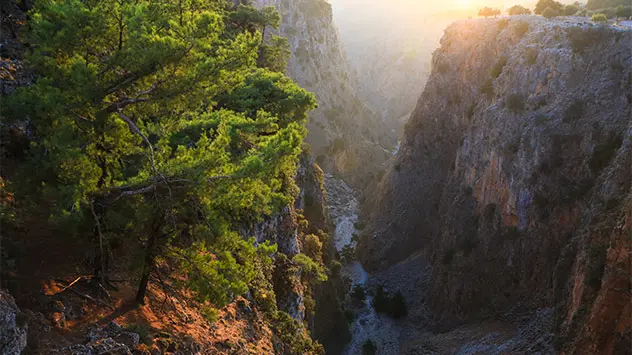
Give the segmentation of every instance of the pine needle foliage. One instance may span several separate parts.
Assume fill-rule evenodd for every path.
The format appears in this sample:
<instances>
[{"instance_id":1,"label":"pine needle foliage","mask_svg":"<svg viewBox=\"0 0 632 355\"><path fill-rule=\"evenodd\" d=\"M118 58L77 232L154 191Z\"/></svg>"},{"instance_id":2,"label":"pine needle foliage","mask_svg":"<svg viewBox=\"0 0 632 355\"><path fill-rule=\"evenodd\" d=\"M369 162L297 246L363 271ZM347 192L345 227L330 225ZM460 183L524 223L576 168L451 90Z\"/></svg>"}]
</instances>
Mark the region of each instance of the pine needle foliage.
<instances>
[{"instance_id":1,"label":"pine needle foliage","mask_svg":"<svg viewBox=\"0 0 632 355\"><path fill-rule=\"evenodd\" d=\"M287 61L283 40L274 39L261 51L266 26L278 27L279 15L271 8L258 9L221 0L53 0L38 2L31 13L28 62L38 77L34 84L16 91L3 103L2 114L12 122L27 122L33 129L33 139L13 185L17 199L39 202L49 209L52 223L70 227L77 238L88 238L94 242L95 273L107 278L108 267L104 260L110 240L140 239L144 246L143 270L137 300L142 303L151 271L157 258L171 258L187 276L187 284L200 299L220 307L246 291L276 250L274 246L242 238L237 232L237 225L254 222L292 202L299 191L294 183L308 112L317 106L314 97L282 74Z\"/></svg>"}]
</instances>

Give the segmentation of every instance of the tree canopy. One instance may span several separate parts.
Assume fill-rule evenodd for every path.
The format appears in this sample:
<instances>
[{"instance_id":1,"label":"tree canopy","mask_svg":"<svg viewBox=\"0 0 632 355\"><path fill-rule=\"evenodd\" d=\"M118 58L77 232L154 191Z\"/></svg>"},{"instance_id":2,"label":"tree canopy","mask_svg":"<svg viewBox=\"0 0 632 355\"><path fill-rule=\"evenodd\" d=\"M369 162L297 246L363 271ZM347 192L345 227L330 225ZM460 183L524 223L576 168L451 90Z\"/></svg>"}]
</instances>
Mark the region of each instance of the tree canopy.
<instances>
[{"instance_id":1,"label":"tree canopy","mask_svg":"<svg viewBox=\"0 0 632 355\"><path fill-rule=\"evenodd\" d=\"M520 15L527 14L525 15L531 14L531 10L530 10L527 8L520 5L514 5L507 10L508 15Z\"/></svg>"},{"instance_id":2,"label":"tree canopy","mask_svg":"<svg viewBox=\"0 0 632 355\"><path fill-rule=\"evenodd\" d=\"M501 14L501 10L492 8L486 7L483 8L478 11L478 16L483 16L486 18L490 16L497 16Z\"/></svg>"},{"instance_id":3,"label":"tree canopy","mask_svg":"<svg viewBox=\"0 0 632 355\"><path fill-rule=\"evenodd\" d=\"M66 227L79 238L86 236L95 243L94 270L103 279L108 275L107 251L110 241L136 238L144 244L144 265L137 300L142 303L149 276L158 257L177 260L181 270L187 274L190 288L201 298L219 307L247 290L249 284L275 250L274 246L238 235L237 225L252 223L290 203L297 194L294 178L305 132L307 113L316 106L315 98L282 74L289 55L286 41L275 37L263 44L265 27L279 25L279 16L273 8L257 9L220 0L186 0L176 1L66 0L39 2L33 10L28 41L33 49L27 59L38 75L35 83L12 94L2 106L3 116L14 122L27 122L32 129L33 138L12 187L19 198L32 200L49 208L52 222Z\"/></svg>"},{"instance_id":4,"label":"tree canopy","mask_svg":"<svg viewBox=\"0 0 632 355\"><path fill-rule=\"evenodd\" d=\"M539 15L544 15L544 11L548 8L552 9L549 13L555 16L562 14L564 5L557 1L553 0L539 0L536 4L535 8L533 12Z\"/></svg>"}]
</instances>

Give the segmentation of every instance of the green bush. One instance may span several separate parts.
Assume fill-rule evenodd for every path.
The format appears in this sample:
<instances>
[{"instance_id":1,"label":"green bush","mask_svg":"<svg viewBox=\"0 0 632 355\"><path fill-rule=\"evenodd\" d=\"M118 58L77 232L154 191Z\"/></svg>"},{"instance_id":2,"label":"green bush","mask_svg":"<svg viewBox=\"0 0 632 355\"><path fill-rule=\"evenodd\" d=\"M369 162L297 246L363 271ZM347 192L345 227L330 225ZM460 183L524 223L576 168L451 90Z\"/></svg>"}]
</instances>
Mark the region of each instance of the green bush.
<instances>
[{"instance_id":1,"label":"green bush","mask_svg":"<svg viewBox=\"0 0 632 355\"><path fill-rule=\"evenodd\" d=\"M360 230L364 229L365 225L366 224L362 221L358 221L354 223L354 227L355 229Z\"/></svg>"},{"instance_id":2,"label":"green bush","mask_svg":"<svg viewBox=\"0 0 632 355\"><path fill-rule=\"evenodd\" d=\"M516 35L520 38L522 38L528 31L530 27L529 23L525 21L520 21L514 26L513 30Z\"/></svg>"},{"instance_id":3,"label":"green bush","mask_svg":"<svg viewBox=\"0 0 632 355\"><path fill-rule=\"evenodd\" d=\"M527 64L530 65L534 65L537 61L537 59L539 55L539 49L535 47L531 47L526 50L525 55L525 59Z\"/></svg>"},{"instance_id":4,"label":"green bush","mask_svg":"<svg viewBox=\"0 0 632 355\"><path fill-rule=\"evenodd\" d=\"M601 286L601 282L603 274L605 268L607 253L607 246L603 245L592 245L589 253L588 264L586 274L584 281L585 284L598 290L599 290Z\"/></svg>"},{"instance_id":5,"label":"green bush","mask_svg":"<svg viewBox=\"0 0 632 355\"><path fill-rule=\"evenodd\" d=\"M542 12L542 16L548 19L559 16L560 14L559 12L549 7L548 7Z\"/></svg>"},{"instance_id":6,"label":"green bush","mask_svg":"<svg viewBox=\"0 0 632 355\"><path fill-rule=\"evenodd\" d=\"M612 135L604 142L600 143L595 146L589 162L589 165L593 173L597 173L607 166L607 165L612 159L621 145L623 140L621 135Z\"/></svg>"},{"instance_id":7,"label":"green bush","mask_svg":"<svg viewBox=\"0 0 632 355\"><path fill-rule=\"evenodd\" d=\"M381 285L376 289L376 294L372 302L373 307L377 313L383 313L394 319L398 319L407 316L407 311L403 295L399 291L392 297L386 293Z\"/></svg>"},{"instance_id":8,"label":"green bush","mask_svg":"<svg viewBox=\"0 0 632 355\"><path fill-rule=\"evenodd\" d=\"M607 22L608 18L605 14L601 13L597 13L592 15L591 20L593 22L599 23L603 23Z\"/></svg>"},{"instance_id":9,"label":"green bush","mask_svg":"<svg viewBox=\"0 0 632 355\"><path fill-rule=\"evenodd\" d=\"M536 125L541 125L549 121L549 117L547 115L543 114L538 114L537 116L536 114L535 121Z\"/></svg>"},{"instance_id":10,"label":"green bush","mask_svg":"<svg viewBox=\"0 0 632 355\"><path fill-rule=\"evenodd\" d=\"M153 343L153 339L150 333L150 329L147 325L137 323L133 323L128 325L125 329L128 331L138 334L140 339L140 342L147 345L151 345Z\"/></svg>"},{"instance_id":11,"label":"green bush","mask_svg":"<svg viewBox=\"0 0 632 355\"><path fill-rule=\"evenodd\" d=\"M564 113L563 120L563 122L567 123L571 122L580 118L584 111L584 103L581 99L576 99L572 104L568 106Z\"/></svg>"},{"instance_id":12,"label":"green bush","mask_svg":"<svg viewBox=\"0 0 632 355\"><path fill-rule=\"evenodd\" d=\"M368 339L363 343L362 347L362 351L363 355L374 355L377 353L377 349L373 342L369 339Z\"/></svg>"},{"instance_id":13,"label":"green bush","mask_svg":"<svg viewBox=\"0 0 632 355\"><path fill-rule=\"evenodd\" d=\"M468 109L466 114L468 118L472 118L475 112L476 108L476 103L472 103L468 108Z\"/></svg>"},{"instance_id":14,"label":"green bush","mask_svg":"<svg viewBox=\"0 0 632 355\"><path fill-rule=\"evenodd\" d=\"M510 111L515 112L520 112L524 110L525 108L525 100L523 95L521 94L509 94L506 100L506 106Z\"/></svg>"},{"instance_id":15,"label":"green bush","mask_svg":"<svg viewBox=\"0 0 632 355\"><path fill-rule=\"evenodd\" d=\"M497 78L502 73L503 69L507 62L507 57L503 56L499 58L499 59L492 69L490 74L492 78Z\"/></svg>"},{"instance_id":16,"label":"green bush","mask_svg":"<svg viewBox=\"0 0 632 355\"><path fill-rule=\"evenodd\" d=\"M486 95L489 98L493 97L494 93L493 83L492 79L487 79L483 84L481 87L480 91L481 93Z\"/></svg>"},{"instance_id":17,"label":"green bush","mask_svg":"<svg viewBox=\"0 0 632 355\"><path fill-rule=\"evenodd\" d=\"M621 18L627 18L631 16L632 16L632 6L628 5L629 6L620 5L615 8L615 13L616 17Z\"/></svg>"},{"instance_id":18,"label":"green bush","mask_svg":"<svg viewBox=\"0 0 632 355\"><path fill-rule=\"evenodd\" d=\"M579 11L579 7L578 7L575 5L572 4L570 5L565 6L563 12L565 16L570 16L574 15Z\"/></svg>"},{"instance_id":19,"label":"green bush","mask_svg":"<svg viewBox=\"0 0 632 355\"><path fill-rule=\"evenodd\" d=\"M566 29L571 43L571 47L574 53L583 54L589 47L594 47L600 43L604 40L609 39L609 34L598 28L592 28L584 29L577 27L573 27Z\"/></svg>"},{"instance_id":20,"label":"green bush","mask_svg":"<svg viewBox=\"0 0 632 355\"><path fill-rule=\"evenodd\" d=\"M353 287L353 289L351 293L351 297L356 300L362 302L365 300L365 291L363 287L361 285L357 284Z\"/></svg>"},{"instance_id":21,"label":"green bush","mask_svg":"<svg viewBox=\"0 0 632 355\"><path fill-rule=\"evenodd\" d=\"M280 339L290 347L292 353L301 354L315 354L323 355L325 354L323 346L319 343L311 339L307 331L302 327L300 323L295 320L288 314L282 311L278 311L275 315L272 323L275 334L279 336Z\"/></svg>"},{"instance_id":22,"label":"green bush","mask_svg":"<svg viewBox=\"0 0 632 355\"><path fill-rule=\"evenodd\" d=\"M512 16L515 15L527 15L531 14L531 10L520 5L514 5L507 10L508 15Z\"/></svg>"},{"instance_id":23,"label":"green bush","mask_svg":"<svg viewBox=\"0 0 632 355\"><path fill-rule=\"evenodd\" d=\"M210 323L215 323L218 319L219 311L215 308L209 305L204 305L200 307L200 312L206 320Z\"/></svg>"}]
</instances>

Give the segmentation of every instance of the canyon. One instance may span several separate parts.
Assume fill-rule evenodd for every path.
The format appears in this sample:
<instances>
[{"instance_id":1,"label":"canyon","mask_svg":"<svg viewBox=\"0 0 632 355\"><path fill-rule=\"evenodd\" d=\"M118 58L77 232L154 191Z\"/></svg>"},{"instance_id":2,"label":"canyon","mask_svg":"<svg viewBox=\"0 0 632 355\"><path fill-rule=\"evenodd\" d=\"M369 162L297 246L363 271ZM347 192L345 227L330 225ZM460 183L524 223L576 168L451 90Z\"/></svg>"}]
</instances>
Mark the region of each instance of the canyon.
<instances>
[{"instance_id":1,"label":"canyon","mask_svg":"<svg viewBox=\"0 0 632 355\"><path fill-rule=\"evenodd\" d=\"M360 241L361 261L374 273L395 268L411 259L421 258L430 271L426 281L406 294L408 303L421 302L428 311L423 321L428 330L443 333L492 319L534 328L533 319L537 319L539 353L624 353L630 344L630 284L631 182L632 52L630 31L606 26L597 26L576 18L549 20L527 15L511 18L461 21L449 26L433 59L433 71L407 126L402 145L365 209L368 226ZM399 278L407 279L425 270L413 266L400 268ZM509 347L516 353L534 353L535 348ZM506 344L485 351L494 353L508 350Z\"/></svg>"},{"instance_id":2,"label":"canyon","mask_svg":"<svg viewBox=\"0 0 632 355\"><path fill-rule=\"evenodd\" d=\"M277 213L240 227L240 236L277 244L277 259L272 273L273 303L300 325L291 335L309 335L330 354L626 354L632 346L632 30L570 17L547 19L534 15L455 21L437 19L425 36L409 42L399 31L417 31L403 25L381 33L381 38L355 36L352 21L338 26L337 19L352 15L323 0L256 0L255 7L274 6L282 16L279 28L266 32L286 37L292 53L285 74L316 95L318 107L310 113L305 148L294 179L299 190L295 199ZM87 288L79 288L79 294L66 292L73 278L63 280L68 287L54 286L64 267L57 268L63 258L81 260L82 254L71 249L61 258L47 257L32 282L46 281L45 287L15 284L34 261L16 239L22 231L10 229L2 259L3 285L15 295L0 291L0 348L4 354L20 354L23 348L36 354L299 354L288 339L280 339L275 321L269 318L252 290L222 309L210 326L186 298L170 297L156 286L150 290L151 305L122 315L85 298ZM1 77L3 95L32 82L24 71L17 43L5 37ZM307 283L293 258L309 251L308 236L320 235L328 279L315 285ZM403 297L407 315L395 318L375 309L378 290ZM133 328L118 326L144 318L151 319L156 341L150 349ZM118 311L126 309L121 301L115 304ZM107 318L93 316L107 311Z\"/></svg>"}]
</instances>

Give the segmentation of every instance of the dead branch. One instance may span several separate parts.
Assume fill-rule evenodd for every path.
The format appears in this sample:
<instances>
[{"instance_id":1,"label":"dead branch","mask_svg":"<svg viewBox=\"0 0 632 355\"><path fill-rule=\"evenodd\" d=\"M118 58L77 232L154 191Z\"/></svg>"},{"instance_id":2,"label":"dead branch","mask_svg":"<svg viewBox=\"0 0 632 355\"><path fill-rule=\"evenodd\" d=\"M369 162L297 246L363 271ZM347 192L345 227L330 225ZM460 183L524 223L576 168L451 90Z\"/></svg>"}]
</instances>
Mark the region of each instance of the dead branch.
<instances>
[{"instance_id":1,"label":"dead branch","mask_svg":"<svg viewBox=\"0 0 632 355\"><path fill-rule=\"evenodd\" d=\"M114 309L114 307L113 306L106 303L88 295L80 292L73 289L68 289L72 292L95 303L99 305L101 305L108 308Z\"/></svg>"},{"instance_id":2,"label":"dead branch","mask_svg":"<svg viewBox=\"0 0 632 355\"><path fill-rule=\"evenodd\" d=\"M93 216L95 220L97 230L99 237L100 256L101 268L101 273L100 277L102 282L105 282L105 261L103 247L103 241L104 237L102 233L101 226L99 219L94 209L94 202L91 202L90 207L91 205L91 211Z\"/></svg>"},{"instance_id":3,"label":"dead branch","mask_svg":"<svg viewBox=\"0 0 632 355\"><path fill-rule=\"evenodd\" d=\"M78 277L67 286L62 289L62 290L57 293L60 293L66 291L67 289L71 287L79 281L85 277L83 276L79 276L81 277Z\"/></svg>"},{"instance_id":4,"label":"dead branch","mask_svg":"<svg viewBox=\"0 0 632 355\"><path fill-rule=\"evenodd\" d=\"M78 281L83 278L83 276L78 278L70 284L66 286L64 286L61 282L57 281L63 288L61 292L68 290L82 297L99 305L101 305L108 308L114 308L113 306L108 304L93 297L78 291L70 287L72 286Z\"/></svg>"}]
</instances>

